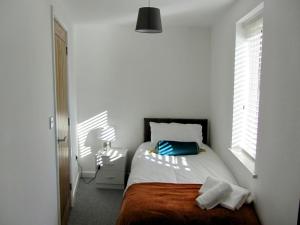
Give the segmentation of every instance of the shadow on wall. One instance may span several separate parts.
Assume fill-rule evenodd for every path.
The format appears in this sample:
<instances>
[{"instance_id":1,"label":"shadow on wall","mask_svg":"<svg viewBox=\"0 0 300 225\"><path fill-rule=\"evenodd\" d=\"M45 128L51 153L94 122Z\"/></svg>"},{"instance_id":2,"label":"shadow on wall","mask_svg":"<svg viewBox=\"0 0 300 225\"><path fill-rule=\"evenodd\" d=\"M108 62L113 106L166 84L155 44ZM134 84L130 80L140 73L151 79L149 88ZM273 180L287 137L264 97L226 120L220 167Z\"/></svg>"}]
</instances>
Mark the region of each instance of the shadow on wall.
<instances>
[{"instance_id":1,"label":"shadow on wall","mask_svg":"<svg viewBox=\"0 0 300 225\"><path fill-rule=\"evenodd\" d=\"M116 139L115 130L116 129L108 125L108 111L105 111L101 113L82 122L77 125L77 129L79 146L79 154L80 158L83 158L93 153L95 153L95 151L100 149L102 145L102 141L112 141Z\"/></svg>"}]
</instances>

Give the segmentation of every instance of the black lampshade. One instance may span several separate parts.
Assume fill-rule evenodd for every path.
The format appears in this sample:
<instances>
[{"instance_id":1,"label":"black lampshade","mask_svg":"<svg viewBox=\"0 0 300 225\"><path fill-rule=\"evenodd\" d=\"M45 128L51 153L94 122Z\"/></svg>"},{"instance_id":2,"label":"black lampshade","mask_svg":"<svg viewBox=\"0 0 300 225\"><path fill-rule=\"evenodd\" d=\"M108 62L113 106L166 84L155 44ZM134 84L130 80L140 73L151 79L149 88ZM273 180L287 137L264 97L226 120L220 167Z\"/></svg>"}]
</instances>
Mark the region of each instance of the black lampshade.
<instances>
[{"instance_id":1,"label":"black lampshade","mask_svg":"<svg viewBox=\"0 0 300 225\"><path fill-rule=\"evenodd\" d=\"M138 17L136 26L136 30L137 32L146 33L161 33L162 31L162 27L161 20L160 11L158 8L150 7L143 7L139 9Z\"/></svg>"}]
</instances>

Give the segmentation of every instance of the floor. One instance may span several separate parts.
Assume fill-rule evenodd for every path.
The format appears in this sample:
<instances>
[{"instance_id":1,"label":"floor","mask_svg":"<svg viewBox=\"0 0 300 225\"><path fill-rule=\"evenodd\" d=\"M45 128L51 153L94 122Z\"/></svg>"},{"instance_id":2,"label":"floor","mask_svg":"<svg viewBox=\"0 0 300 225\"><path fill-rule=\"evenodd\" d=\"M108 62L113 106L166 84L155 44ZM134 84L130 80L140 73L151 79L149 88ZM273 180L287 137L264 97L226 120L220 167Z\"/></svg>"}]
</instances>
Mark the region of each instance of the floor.
<instances>
[{"instance_id":1,"label":"floor","mask_svg":"<svg viewBox=\"0 0 300 225\"><path fill-rule=\"evenodd\" d=\"M97 189L95 186L95 182L91 182L90 184L85 184L81 178L78 188L77 192L75 205L71 211L68 225L115 225L117 217L119 212L122 199L123 195L123 190L111 190Z\"/></svg>"}]
</instances>

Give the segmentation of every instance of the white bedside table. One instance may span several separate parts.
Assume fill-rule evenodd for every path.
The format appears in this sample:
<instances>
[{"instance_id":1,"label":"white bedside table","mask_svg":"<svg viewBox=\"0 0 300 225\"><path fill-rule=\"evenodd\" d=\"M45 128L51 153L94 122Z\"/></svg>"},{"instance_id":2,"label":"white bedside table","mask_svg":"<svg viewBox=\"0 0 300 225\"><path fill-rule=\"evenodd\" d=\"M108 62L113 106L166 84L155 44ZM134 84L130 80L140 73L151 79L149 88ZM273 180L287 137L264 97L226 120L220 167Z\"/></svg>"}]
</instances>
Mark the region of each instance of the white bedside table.
<instances>
[{"instance_id":1,"label":"white bedside table","mask_svg":"<svg viewBox=\"0 0 300 225\"><path fill-rule=\"evenodd\" d=\"M127 149L119 148L111 148L110 150L104 151L99 151L96 155L96 162L97 168L99 164L100 166L100 170L96 178L96 185L98 188L111 189L124 189L125 177L126 164L127 156Z\"/></svg>"}]
</instances>

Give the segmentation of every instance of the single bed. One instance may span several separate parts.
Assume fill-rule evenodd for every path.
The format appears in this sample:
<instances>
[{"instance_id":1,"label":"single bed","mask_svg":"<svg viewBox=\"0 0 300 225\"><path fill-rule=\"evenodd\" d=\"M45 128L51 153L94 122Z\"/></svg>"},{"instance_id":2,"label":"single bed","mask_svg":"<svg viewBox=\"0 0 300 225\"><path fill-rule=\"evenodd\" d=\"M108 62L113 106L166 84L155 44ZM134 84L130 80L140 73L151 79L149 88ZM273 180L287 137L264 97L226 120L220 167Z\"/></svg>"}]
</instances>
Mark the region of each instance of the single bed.
<instances>
[{"instance_id":1,"label":"single bed","mask_svg":"<svg viewBox=\"0 0 300 225\"><path fill-rule=\"evenodd\" d=\"M125 191L120 213L117 223L117 225L166 225L170 224L175 225L217 225L221 224L240 225L258 225L259 222L252 204L244 205L239 211L231 211L219 206L211 210L203 210L198 207L195 201L196 197L199 195L198 191L208 176L216 177L233 184L238 184L225 165L207 144L208 136L208 121L205 119L180 119L146 118L144 121L144 142L140 145L135 154L132 161L131 171ZM150 139L150 122L168 123L199 124L202 126L203 144L201 148L205 150L197 155L169 156L164 156L153 153L148 150L151 148Z\"/></svg>"}]
</instances>

